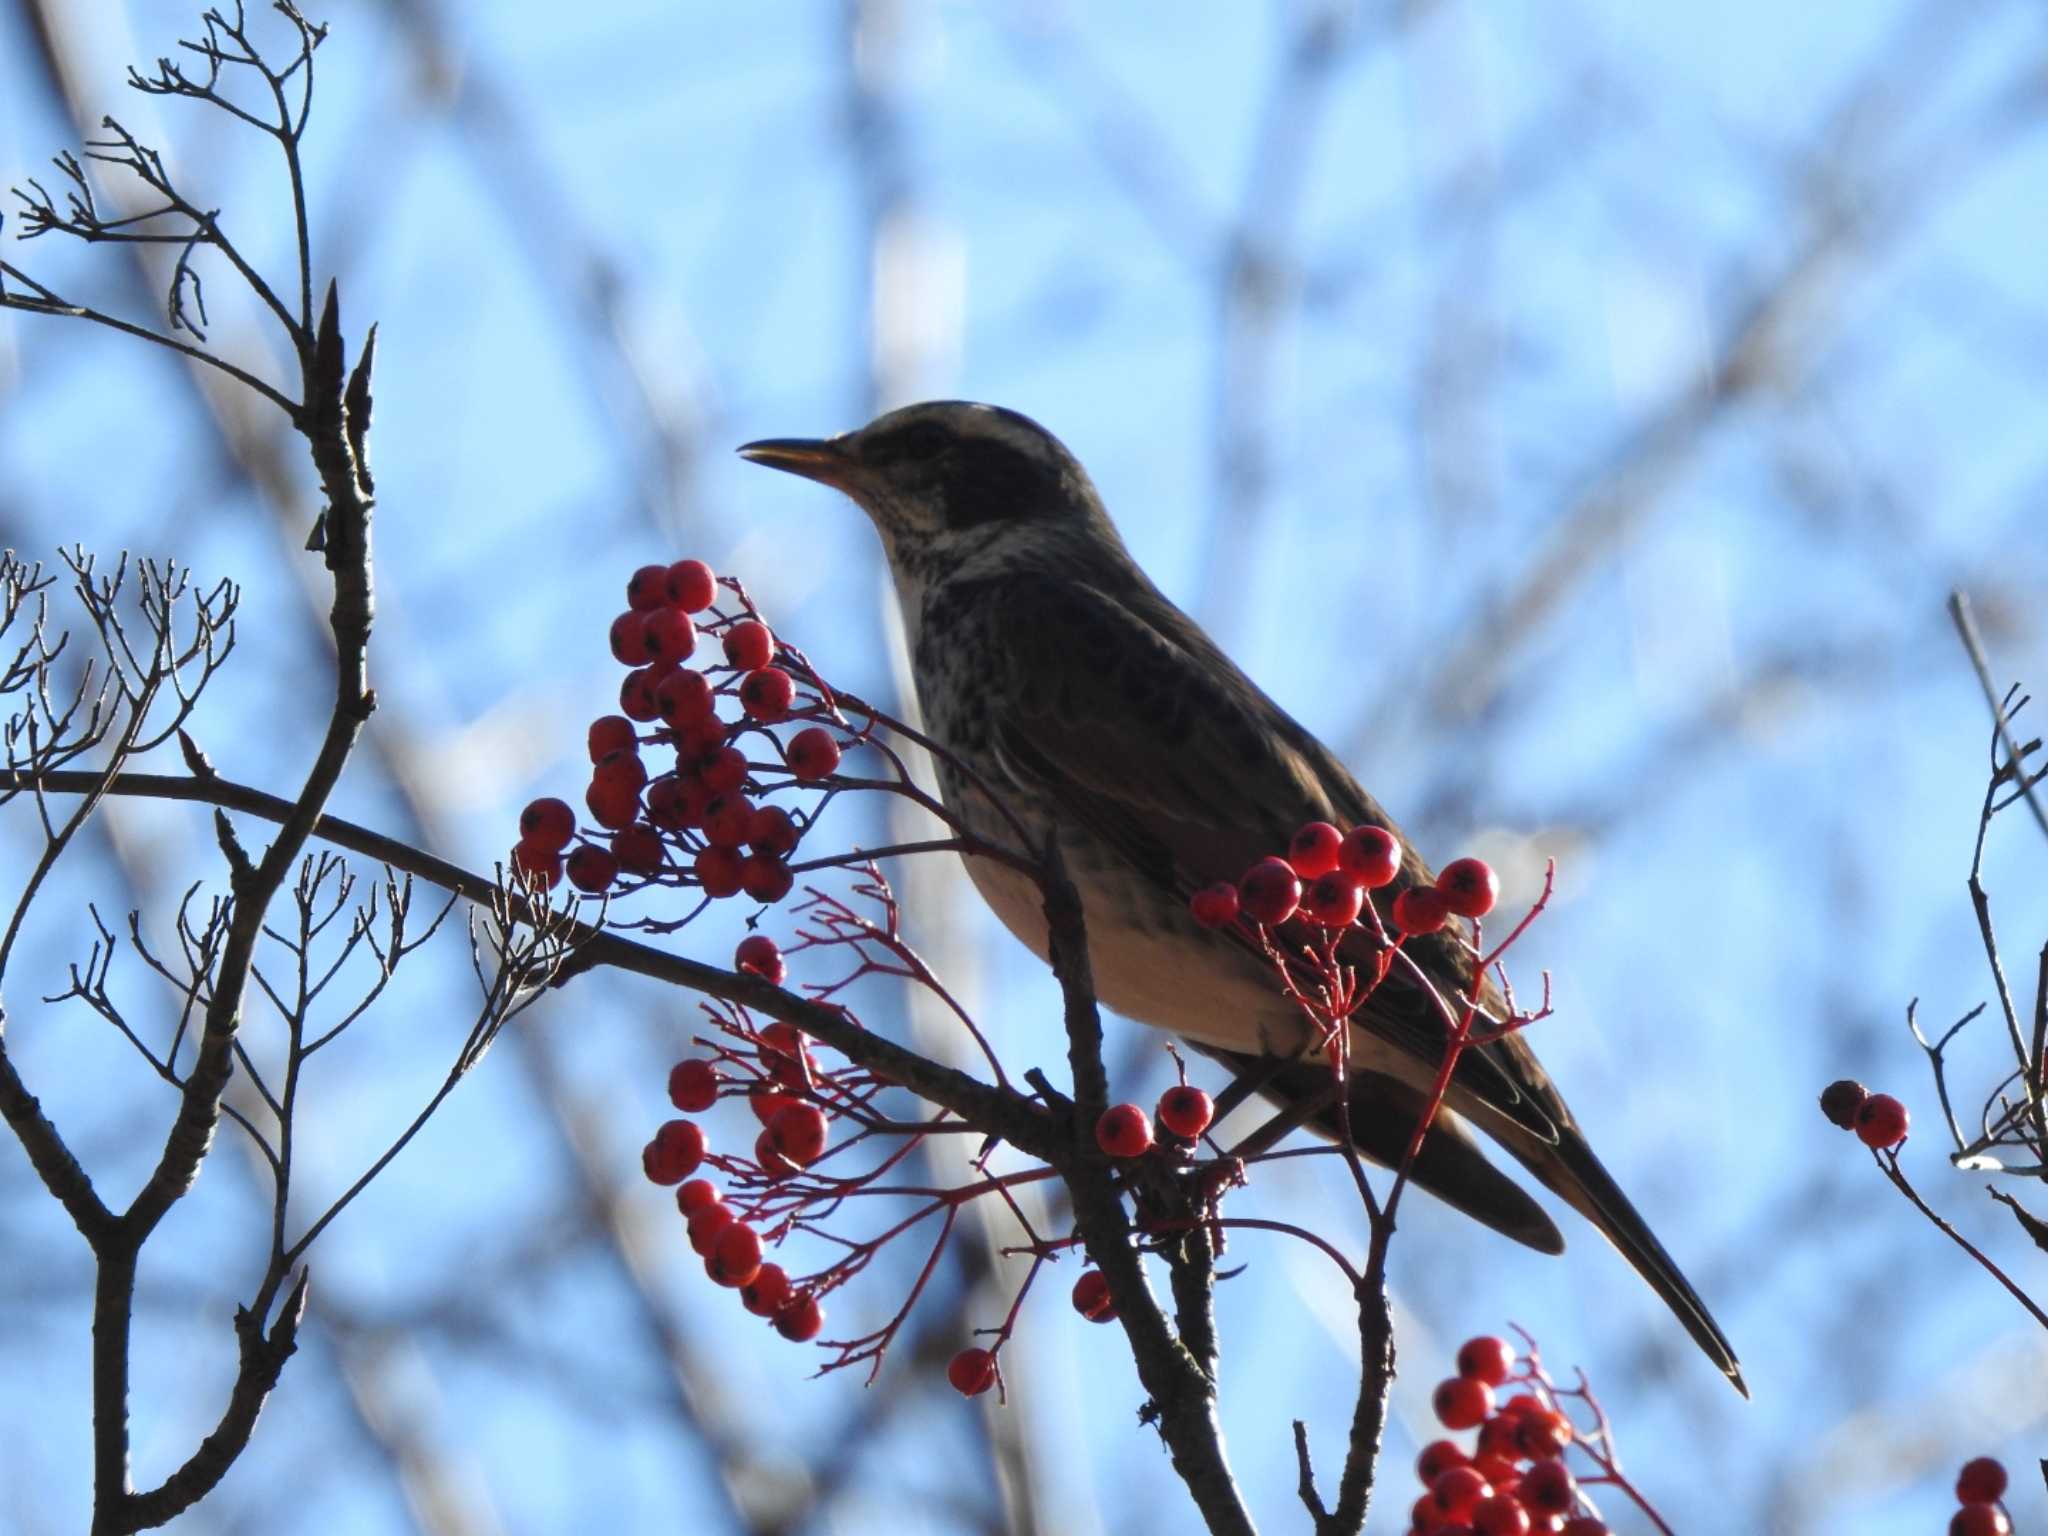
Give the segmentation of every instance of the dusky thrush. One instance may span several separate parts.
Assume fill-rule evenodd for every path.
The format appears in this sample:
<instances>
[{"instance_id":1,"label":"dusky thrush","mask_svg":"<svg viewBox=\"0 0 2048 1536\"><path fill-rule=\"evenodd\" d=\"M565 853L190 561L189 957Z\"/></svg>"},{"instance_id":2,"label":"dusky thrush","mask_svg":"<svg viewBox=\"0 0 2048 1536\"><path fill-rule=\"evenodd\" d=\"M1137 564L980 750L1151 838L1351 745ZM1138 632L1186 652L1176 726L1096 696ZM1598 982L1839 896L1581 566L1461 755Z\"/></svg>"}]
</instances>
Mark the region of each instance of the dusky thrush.
<instances>
[{"instance_id":1,"label":"dusky thrush","mask_svg":"<svg viewBox=\"0 0 2048 1536\"><path fill-rule=\"evenodd\" d=\"M1127 1017L1174 1032L1239 1072L1260 1072L1263 1092L1286 1103L1324 1090L1329 1069L1302 1055L1311 1026L1280 992L1270 963L1248 945L1193 921L1191 893L1238 876L1309 821L1385 827L1405 849L1397 881L1373 895L1384 911L1401 890L1433 878L1386 813L1325 746L1281 709L1143 574L1126 549L1085 470L1056 438L1020 413L976 403L932 402L901 408L839 438L762 440L739 449L747 459L837 487L865 510L879 533L894 577L927 729L951 757L937 761L942 799L969 832L1003 843L1015 837L978 784L992 785L1037 838L1053 833L1084 905L1092 970L1101 1001ZM1599 1160L1521 1033L1463 1052L1444 1107L1412 1172L1416 1183L1457 1209L1540 1252L1561 1253L1564 1240L1541 1207L1481 1153L1470 1129L1480 1128L1604 1234L1670 1307L1705 1353L1746 1394L1734 1352L1694 1290ZM1424 1108L1448 1036L1440 1007L1397 966L1352 1021L1349 1127L1360 1150L1381 1164L1396 1165ZM1032 882L995 860L968 857L967 873L1003 924L1044 958L1048 929ZM1408 939L1406 950L1445 998L1471 986L1474 956L1454 930ZM1507 1010L1490 980L1481 978L1483 1011L1499 1020ZM1373 944L1360 929L1346 943Z\"/></svg>"}]
</instances>

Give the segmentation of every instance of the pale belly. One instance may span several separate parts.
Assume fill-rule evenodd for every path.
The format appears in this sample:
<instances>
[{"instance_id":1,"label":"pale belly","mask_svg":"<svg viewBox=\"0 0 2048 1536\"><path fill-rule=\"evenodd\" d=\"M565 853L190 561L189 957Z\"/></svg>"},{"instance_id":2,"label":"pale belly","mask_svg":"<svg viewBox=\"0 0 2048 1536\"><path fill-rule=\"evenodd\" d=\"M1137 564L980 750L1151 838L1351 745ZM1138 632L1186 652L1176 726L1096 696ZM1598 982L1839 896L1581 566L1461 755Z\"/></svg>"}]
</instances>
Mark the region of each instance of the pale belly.
<instances>
[{"instance_id":1,"label":"pale belly","mask_svg":"<svg viewBox=\"0 0 2048 1536\"><path fill-rule=\"evenodd\" d=\"M1122 1016L1207 1044L1238 1052L1292 1055L1305 1045L1307 1027L1299 1009L1280 995L1271 971L1188 922L1184 929L1165 922L1137 925L1117 922L1113 914L1123 903L1077 874L1088 922L1090 958L1098 1000ZM965 859L970 879L999 920L1042 960L1048 958L1047 929L1036 888L1028 878L988 859ZM1423 1064L1359 1029L1352 1030L1353 1064L1425 1086L1430 1075Z\"/></svg>"}]
</instances>

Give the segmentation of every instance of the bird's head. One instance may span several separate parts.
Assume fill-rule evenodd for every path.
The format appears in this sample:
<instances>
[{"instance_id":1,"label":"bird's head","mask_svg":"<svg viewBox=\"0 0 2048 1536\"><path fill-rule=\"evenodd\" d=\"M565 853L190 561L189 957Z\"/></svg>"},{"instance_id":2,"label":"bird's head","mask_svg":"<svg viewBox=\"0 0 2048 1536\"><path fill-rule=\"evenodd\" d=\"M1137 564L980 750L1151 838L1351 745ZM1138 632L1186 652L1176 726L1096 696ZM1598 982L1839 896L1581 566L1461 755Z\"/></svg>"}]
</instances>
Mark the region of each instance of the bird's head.
<instances>
[{"instance_id":1,"label":"bird's head","mask_svg":"<svg viewBox=\"0 0 2048 1536\"><path fill-rule=\"evenodd\" d=\"M875 523L899 575L925 579L967 567L977 556L1025 540L1115 536L1090 479L1070 452L1051 433L1018 412L987 405L943 400L912 405L884 414L863 428L831 439L772 439L749 443L737 451L750 460L835 486L860 505Z\"/></svg>"}]
</instances>

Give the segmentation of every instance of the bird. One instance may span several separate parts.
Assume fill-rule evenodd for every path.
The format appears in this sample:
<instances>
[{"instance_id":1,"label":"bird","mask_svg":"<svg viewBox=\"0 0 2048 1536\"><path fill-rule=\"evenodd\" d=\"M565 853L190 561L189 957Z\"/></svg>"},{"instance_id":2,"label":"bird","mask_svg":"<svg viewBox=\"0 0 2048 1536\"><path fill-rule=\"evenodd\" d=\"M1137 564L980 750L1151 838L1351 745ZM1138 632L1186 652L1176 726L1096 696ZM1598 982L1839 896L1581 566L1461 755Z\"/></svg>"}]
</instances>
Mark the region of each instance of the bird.
<instances>
[{"instance_id":1,"label":"bird","mask_svg":"<svg viewBox=\"0 0 2048 1536\"><path fill-rule=\"evenodd\" d=\"M1149 580L1129 552L1084 467L1052 433L1016 410L957 400L905 405L839 437L761 439L738 448L744 459L838 489L864 510L880 538L900 608L943 804L967 835L1014 845L1013 816L1043 848L1054 842L1081 900L1097 997L1117 1014L1176 1034L1286 1104L1324 1092L1330 1072L1308 1049L1313 1028L1276 985L1271 963L1241 936L1198 924L1189 908L1193 892L1238 878L1310 821L1385 828L1404 850L1396 881L1371 895L1380 904L1435 877L1384 809L1321 742L1280 707ZM1410 1173L1415 1183L1454 1208L1538 1252L1562 1253L1565 1240L1540 1203L1482 1152L1472 1130L1482 1131L1616 1246L1739 1392L1748 1395L1734 1351L1707 1307L1599 1159L1522 1033L1516 1030L1462 1052L1441 1110ZM1396 1167L1428 1102L1448 1034L1438 1004L1397 965L1350 1021L1349 1129L1360 1152ZM966 873L1002 924L1044 960L1049 932L1036 884L1006 862L968 855ZM1443 997L1472 985L1473 953L1455 930L1408 938L1403 949ZM1501 994L1480 977L1481 1012L1506 1019ZM1334 1110L1323 1111L1318 1128L1341 1135ZM1346 945L1376 942L1354 928Z\"/></svg>"}]
</instances>

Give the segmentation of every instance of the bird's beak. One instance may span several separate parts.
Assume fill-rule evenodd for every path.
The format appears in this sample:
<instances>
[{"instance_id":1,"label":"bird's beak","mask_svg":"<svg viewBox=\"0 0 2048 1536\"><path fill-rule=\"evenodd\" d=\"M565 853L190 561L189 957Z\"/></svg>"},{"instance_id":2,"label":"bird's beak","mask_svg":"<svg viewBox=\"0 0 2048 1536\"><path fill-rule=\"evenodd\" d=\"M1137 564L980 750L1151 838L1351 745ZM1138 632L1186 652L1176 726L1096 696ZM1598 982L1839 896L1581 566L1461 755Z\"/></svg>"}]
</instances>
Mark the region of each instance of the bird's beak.
<instances>
[{"instance_id":1,"label":"bird's beak","mask_svg":"<svg viewBox=\"0 0 2048 1536\"><path fill-rule=\"evenodd\" d=\"M762 439L739 447L738 454L751 461L846 490L859 470L859 462L836 440L796 439Z\"/></svg>"}]
</instances>

